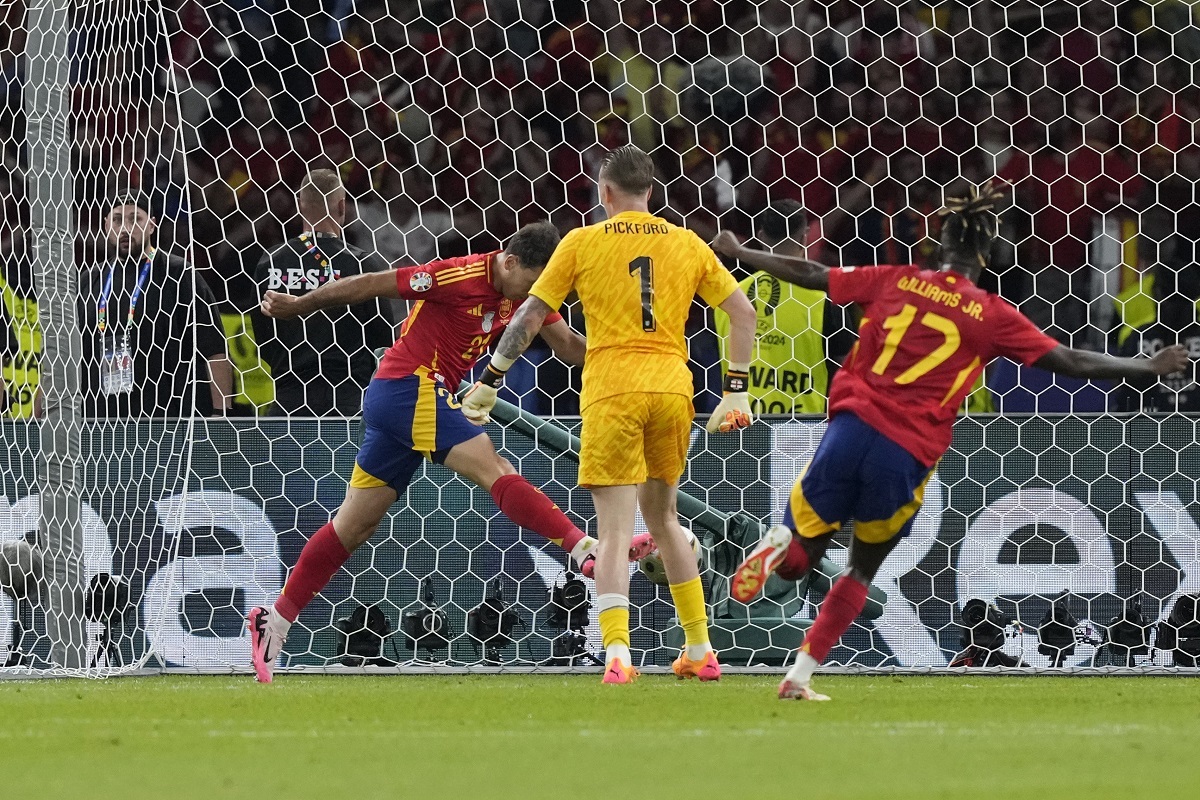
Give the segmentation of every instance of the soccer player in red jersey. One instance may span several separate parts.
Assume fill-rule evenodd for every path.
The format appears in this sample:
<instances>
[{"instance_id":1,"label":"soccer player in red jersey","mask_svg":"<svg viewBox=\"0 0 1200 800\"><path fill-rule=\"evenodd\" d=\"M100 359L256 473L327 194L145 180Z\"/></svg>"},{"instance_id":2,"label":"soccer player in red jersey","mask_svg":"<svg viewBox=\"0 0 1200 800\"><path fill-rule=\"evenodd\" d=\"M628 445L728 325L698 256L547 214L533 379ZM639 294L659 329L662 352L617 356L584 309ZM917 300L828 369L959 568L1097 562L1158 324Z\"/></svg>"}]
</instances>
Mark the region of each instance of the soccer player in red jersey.
<instances>
[{"instance_id":1,"label":"soccer player in red jersey","mask_svg":"<svg viewBox=\"0 0 1200 800\"><path fill-rule=\"evenodd\" d=\"M994 207L1001 194L990 186L947 202L941 234L942 266L937 272L912 266L890 266L831 268L803 259L785 257L746 248L730 233L723 230L712 243L715 251L804 287L825 291L834 303L859 303L864 312L859 341L832 382L828 427L811 462L793 488L783 525L772 527L733 575L730 594L742 603L751 600L772 573L798 581L821 559L835 531L850 520L855 522L847 569L826 597L779 691L780 699L828 700L811 689L811 675L864 607L868 587L886 556L910 530L935 464L950 445L955 415L983 368L997 355L1070 376L1088 378L1151 378L1179 372L1190 363L1183 346L1168 347L1151 358L1122 358L1066 347L1046 335L1008 303L974 285L986 263L998 227Z\"/></svg>"},{"instance_id":2,"label":"soccer player in red jersey","mask_svg":"<svg viewBox=\"0 0 1200 800\"><path fill-rule=\"evenodd\" d=\"M394 345L387 351L363 398L363 440L344 501L334 516L306 544L273 608L252 608L247 615L257 680L271 682L275 660L301 610L321 591L354 550L370 538L391 505L402 495L423 460L440 463L490 492L502 512L514 522L541 535L568 551L586 576L592 573L596 540L583 534L547 496L527 482L496 450L479 426L488 420L468 421L455 397L456 388L491 342L503 332L556 248L560 237L552 224L545 222L523 226L502 250L383 272L362 274L329 283L303 296L267 291L261 305L264 315L285 319L336 306L352 305L376 298L403 298L415 302ZM583 364L586 339L569 328L560 315L554 313L541 333L554 352L568 364ZM645 554L634 548L631 559Z\"/></svg>"}]
</instances>

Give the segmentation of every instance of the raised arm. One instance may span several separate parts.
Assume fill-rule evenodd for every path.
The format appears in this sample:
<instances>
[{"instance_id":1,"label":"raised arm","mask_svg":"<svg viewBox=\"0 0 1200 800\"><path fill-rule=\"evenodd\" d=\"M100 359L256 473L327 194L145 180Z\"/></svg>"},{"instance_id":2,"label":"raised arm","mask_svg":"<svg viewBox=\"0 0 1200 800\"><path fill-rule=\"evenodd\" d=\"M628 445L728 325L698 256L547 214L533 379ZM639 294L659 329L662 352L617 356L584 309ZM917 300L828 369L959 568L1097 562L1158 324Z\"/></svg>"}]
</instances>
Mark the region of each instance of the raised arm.
<instances>
[{"instance_id":1,"label":"raised arm","mask_svg":"<svg viewBox=\"0 0 1200 800\"><path fill-rule=\"evenodd\" d=\"M582 366L586 355L586 338L574 330L562 319L541 328L541 334L556 356L568 364L575 366Z\"/></svg>"},{"instance_id":2,"label":"raised arm","mask_svg":"<svg viewBox=\"0 0 1200 800\"><path fill-rule=\"evenodd\" d=\"M1059 345L1035 362L1034 366L1071 377L1091 379L1118 378L1128 379L1153 378L1183 371L1190 363L1186 347L1177 344L1165 348L1150 358L1135 358L1120 357Z\"/></svg>"},{"instance_id":3,"label":"raised arm","mask_svg":"<svg viewBox=\"0 0 1200 800\"><path fill-rule=\"evenodd\" d=\"M762 270L782 280L810 289L828 291L829 268L819 263L802 258L788 257L746 247L739 243L734 233L722 230L710 245L715 252L723 256L734 258L755 269Z\"/></svg>"},{"instance_id":4,"label":"raised arm","mask_svg":"<svg viewBox=\"0 0 1200 800\"><path fill-rule=\"evenodd\" d=\"M305 315L326 308L351 305L379 298L395 299L401 297L397 284L397 270L390 270L382 272L365 273L330 282L304 295L298 296L267 290L261 302L261 309L264 316L282 319Z\"/></svg>"}]
</instances>

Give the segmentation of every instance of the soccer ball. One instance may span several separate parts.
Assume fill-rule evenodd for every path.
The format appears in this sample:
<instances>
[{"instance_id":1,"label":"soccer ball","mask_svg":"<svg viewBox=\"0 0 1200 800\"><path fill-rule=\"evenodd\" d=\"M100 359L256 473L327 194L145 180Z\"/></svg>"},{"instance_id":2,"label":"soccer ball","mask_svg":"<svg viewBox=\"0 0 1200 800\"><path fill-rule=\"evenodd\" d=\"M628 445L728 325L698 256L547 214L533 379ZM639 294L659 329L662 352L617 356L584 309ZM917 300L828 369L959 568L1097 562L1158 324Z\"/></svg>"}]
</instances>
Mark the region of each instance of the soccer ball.
<instances>
[{"instance_id":1,"label":"soccer ball","mask_svg":"<svg viewBox=\"0 0 1200 800\"><path fill-rule=\"evenodd\" d=\"M657 548L648 555L638 560L638 568L645 577L652 583L665 586L669 584L665 568L660 554ZM696 556L698 568L703 569L703 553L700 543L695 535L685 527L684 532L688 539L693 551Z\"/></svg>"},{"instance_id":2,"label":"soccer ball","mask_svg":"<svg viewBox=\"0 0 1200 800\"><path fill-rule=\"evenodd\" d=\"M43 573L43 562L40 552L24 541L9 541L0 546L0 591L16 600L37 596L39 582Z\"/></svg>"}]
</instances>

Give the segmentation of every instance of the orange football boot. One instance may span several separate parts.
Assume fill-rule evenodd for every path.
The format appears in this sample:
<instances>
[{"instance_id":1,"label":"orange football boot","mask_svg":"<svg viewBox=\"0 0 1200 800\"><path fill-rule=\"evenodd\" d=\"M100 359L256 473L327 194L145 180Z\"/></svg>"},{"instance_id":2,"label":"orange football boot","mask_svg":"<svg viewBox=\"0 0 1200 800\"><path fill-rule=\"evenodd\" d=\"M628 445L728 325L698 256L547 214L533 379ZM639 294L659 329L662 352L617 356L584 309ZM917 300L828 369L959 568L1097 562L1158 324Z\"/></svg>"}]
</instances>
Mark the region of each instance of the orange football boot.
<instances>
[{"instance_id":1,"label":"orange football boot","mask_svg":"<svg viewBox=\"0 0 1200 800\"><path fill-rule=\"evenodd\" d=\"M677 659L672 663L672 670L679 679L699 678L700 682L716 681L720 679L721 669L715 652L710 651L706 653L704 659L700 661L695 661L688 658L685 648Z\"/></svg>"},{"instance_id":2,"label":"orange football boot","mask_svg":"<svg viewBox=\"0 0 1200 800\"><path fill-rule=\"evenodd\" d=\"M793 535L791 530L784 526L779 525L769 528L757 546L735 571L730 582L730 596L739 602L748 603L757 595L785 557Z\"/></svg>"}]
</instances>

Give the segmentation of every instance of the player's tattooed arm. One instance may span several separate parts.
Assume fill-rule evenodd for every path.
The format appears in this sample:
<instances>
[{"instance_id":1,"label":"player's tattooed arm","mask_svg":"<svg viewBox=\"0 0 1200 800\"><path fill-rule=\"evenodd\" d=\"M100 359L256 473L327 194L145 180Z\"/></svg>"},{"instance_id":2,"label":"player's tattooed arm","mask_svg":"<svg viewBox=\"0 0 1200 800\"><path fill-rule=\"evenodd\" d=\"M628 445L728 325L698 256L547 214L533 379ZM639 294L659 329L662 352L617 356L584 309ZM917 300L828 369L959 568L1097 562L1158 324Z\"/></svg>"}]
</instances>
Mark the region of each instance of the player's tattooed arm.
<instances>
[{"instance_id":1,"label":"player's tattooed arm","mask_svg":"<svg viewBox=\"0 0 1200 800\"><path fill-rule=\"evenodd\" d=\"M586 338L581 334L575 331L562 319L541 328L541 334L556 356L568 364L576 366L583 366L586 354Z\"/></svg>"},{"instance_id":2,"label":"player's tattooed arm","mask_svg":"<svg viewBox=\"0 0 1200 800\"><path fill-rule=\"evenodd\" d=\"M329 282L317 289L299 296L283 292L267 291L261 303L261 309L264 316L285 319L303 315L326 308L351 305L379 298L400 298L395 269L382 272L360 274Z\"/></svg>"},{"instance_id":3,"label":"player's tattooed arm","mask_svg":"<svg viewBox=\"0 0 1200 800\"><path fill-rule=\"evenodd\" d=\"M546 316L552 311L545 302L531 295L520 307L502 336L490 361L476 382L464 395L461 402L463 414L475 424L482 425L489 421L491 412L496 403L498 390L502 384L507 371L527 348L543 326Z\"/></svg>"},{"instance_id":4,"label":"player's tattooed arm","mask_svg":"<svg viewBox=\"0 0 1200 800\"><path fill-rule=\"evenodd\" d=\"M551 312L550 308L542 299L531 295L519 308L498 343L492 363L500 363L505 370L523 354L543 327L545 319Z\"/></svg>"},{"instance_id":5,"label":"player's tattooed arm","mask_svg":"<svg viewBox=\"0 0 1200 800\"><path fill-rule=\"evenodd\" d=\"M1086 350L1075 349L1062 345L1057 346L1033 364L1036 367L1077 378L1100 379L1108 378L1147 379L1177 373L1187 369L1190 363L1186 347L1177 344L1163 349L1150 358L1124 358Z\"/></svg>"},{"instance_id":6,"label":"player's tattooed arm","mask_svg":"<svg viewBox=\"0 0 1200 800\"><path fill-rule=\"evenodd\" d=\"M829 267L803 258L788 257L746 247L740 243L735 235L728 231L722 230L709 246L719 255L737 259L747 266L764 271L782 280L810 289L828 291L829 279Z\"/></svg>"}]
</instances>

